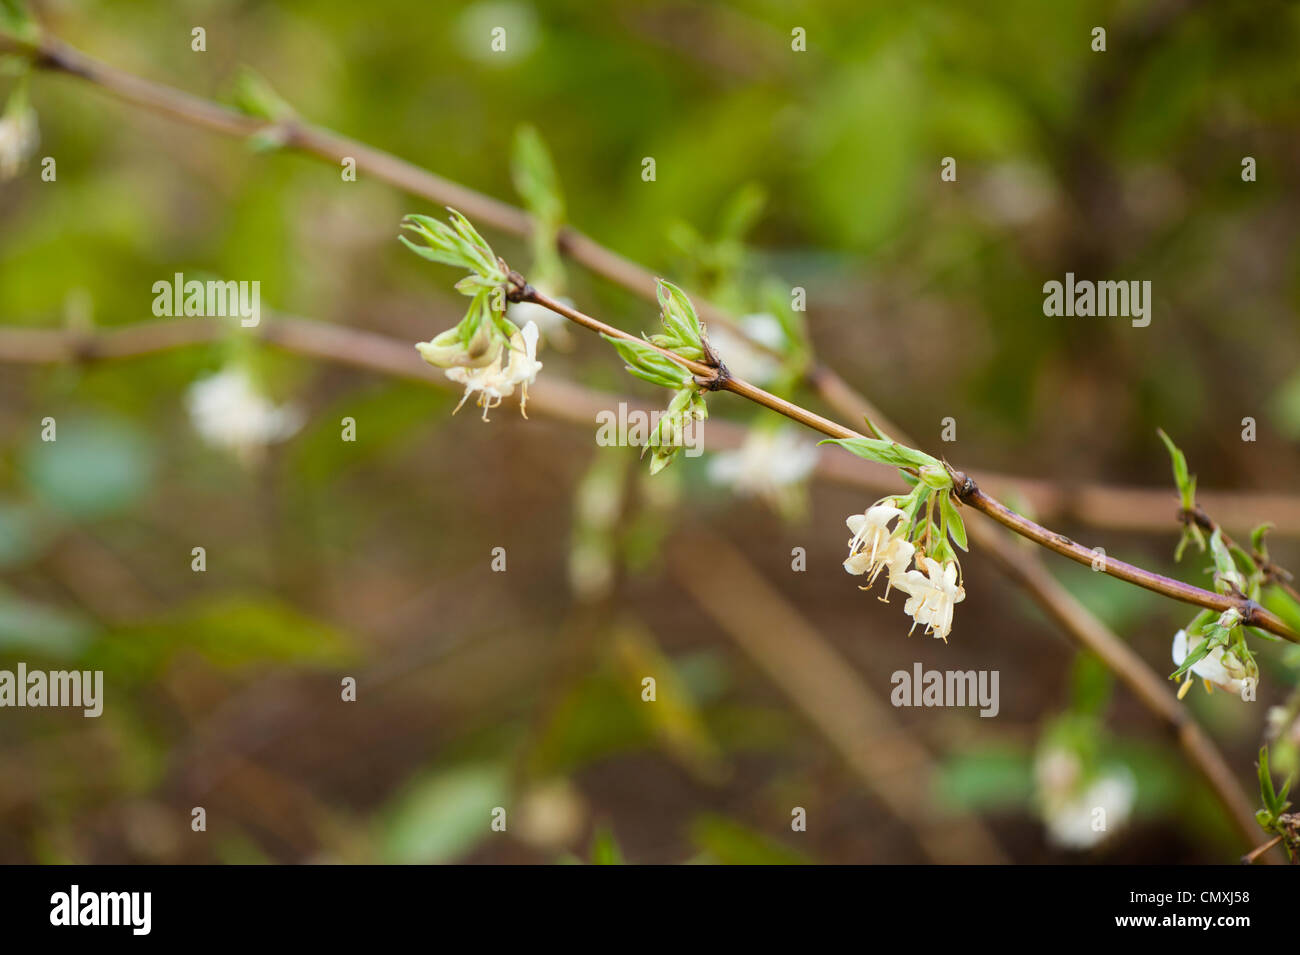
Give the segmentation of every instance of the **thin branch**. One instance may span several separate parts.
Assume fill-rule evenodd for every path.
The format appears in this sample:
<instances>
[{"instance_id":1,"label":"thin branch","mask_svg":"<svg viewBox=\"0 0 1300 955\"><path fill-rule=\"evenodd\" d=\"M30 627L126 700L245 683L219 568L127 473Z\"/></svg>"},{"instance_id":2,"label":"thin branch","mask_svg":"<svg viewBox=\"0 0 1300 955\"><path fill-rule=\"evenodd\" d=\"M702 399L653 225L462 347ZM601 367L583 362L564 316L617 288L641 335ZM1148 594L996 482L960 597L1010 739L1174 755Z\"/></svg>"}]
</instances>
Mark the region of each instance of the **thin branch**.
<instances>
[{"instance_id":1,"label":"thin branch","mask_svg":"<svg viewBox=\"0 0 1300 955\"><path fill-rule=\"evenodd\" d=\"M296 120L271 122L104 64L49 35L36 44L0 33L0 46L28 54L38 67L89 82L127 103L227 136L246 137L269 131L279 132L283 146L336 164L350 156L367 175L436 204L455 207L474 221L511 235L528 237L535 227L531 216L521 209L444 178L396 156L330 130ZM970 472L984 486L1003 494L1013 492L1032 506L1035 513L1058 519L1069 518L1098 528L1164 533L1169 496L1165 491L1084 483L1063 488L1039 479L979 470ZM656 300L656 277L652 272L614 252L573 227L562 227L557 240L559 251L596 274L648 300ZM1300 533L1300 498L1279 494L1232 494L1223 492L1203 495L1229 525L1246 527L1269 517L1279 533ZM807 384L849 421L869 418L887 432L901 436L903 432L869 400L824 364L814 364L804 373ZM693 301L704 322L725 326L762 352L774 351L746 334L730 315L703 299Z\"/></svg>"},{"instance_id":2,"label":"thin branch","mask_svg":"<svg viewBox=\"0 0 1300 955\"><path fill-rule=\"evenodd\" d=\"M1253 845L1258 834L1252 807L1219 752L1174 697L1168 683L1078 601L1030 553L990 525L975 522L967 528L971 539L1056 622L1079 649L1096 655L1177 740L1190 764L1201 774L1248 846ZM164 320L93 332L53 329L0 328L0 361L36 364L130 358L217 340L229 332L218 322ZM419 382L447 391L455 388L447 379L429 376L428 367L413 356L409 343L375 333L279 314L265 319L254 329L241 329L290 352ZM530 403L539 413L582 426L592 425L598 413L625 399L548 376L530 386ZM878 491L896 486L896 469L825 452L818 458L817 476L848 486ZM716 448L735 448L744 440L744 429L723 420L710 420L710 444Z\"/></svg>"},{"instance_id":3,"label":"thin branch","mask_svg":"<svg viewBox=\"0 0 1300 955\"><path fill-rule=\"evenodd\" d=\"M287 144L338 163L345 154L357 158L359 167L378 179L439 204L453 204L481 222L513 234L528 236L533 226L531 218L522 211L347 138L312 127L296 126ZM94 61L51 39L41 45L56 54L42 57L40 64L99 85L125 101L230 135L249 135L270 125L162 85L137 78ZM1161 529L1154 519L1168 498L1163 492L1084 485L1063 490L1042 483L980 471L979 478L989 486L1020 488L1040 513L1066 514L1095 525L1138 530ZM1099 653L1098 632L1119 640L1044 571L1034 556L978 522L968 532L1015 579L1019 579L1079 646ZM654 300L654 286L652 274L568 227L560 235L561 250L596 273ZM904 441L905 435L829 369L818 366L808 372L809 381L831 405L853 420L865 413ZM1233 510L1242 526L1256 520L1256 506L1271 514L1280 529L1300 528L1300 503L1290 498L1272 494L1266 498L1239 496L1215 505L1220 514ZM1134 655L1132 669L1111 669L1148 706L1162 695L1173 701L1157 676ZM1185 753L1224 799L1221 787L1214 785L1216 775L1232 778L1218 753L1210 746L1208 756L1184 744ZM838 455L826 470L835 479L857 484L879 469L864 462L848 476ZM1232 792L1224 803L1240 830L1243 818L1253 825L1248 805L1239 788L1229 786ZM695 303L705 320L716 322L725 317L705 302ZM345 353L319 355L350 364L362 364ZM566 418L572 406L558 400L553 411ZM1182 708L1175 708L1176 726L1188 721ZM554 389L554 385L533 390L538 398ZM393 371L405 377L420 377L408 371Z\"/></svg>"},{"instance_id":4,"label":"thin branch","mask_svg":"<svg viewBox=\"0 0 1300 955\"><path fill-rule=\"evenodd\" d=\"M1106 555L1101 555L1063 535L1049 530L1013 511L980 490L973 480L960 472L953 472L955 492L963 503L987 515L1019 535L1057 553L1117 578L1179 601L1222 612L1233 608L1239 612L1245 625L1259 628L1294 642L1300 642L1300 637L1277 615L1244 596L1219 594L1138 567Z\"/></svg>"},{"instance_id":5,"label":"thin branch","mask_svg":"<svg viewBox=\"0 0 1300 955\"><path fill-rule=\"evenodd\" d=\"M1280 845L1282 841L1282 837L1280 835L1257 847L1243 857L1242 862L1247 865L1253 864L1262 856L1270 850Z\"/></svg>"},{"instance_id":6,"label":"thin branch","mask_svg":"<svg viewBox=\"0 0 1300 955\"><path fill-rule=\"evenodd\" d=\"M1114 577L1182 602L1218 611L1237 609L1244 623L1299 643L1300 637L1280 617L1246 597L1219 594L1107 557L1100 560L1095 552L1018 514L980 490L972 479L959 471L953 471L954 491L961 501L992 518L1017 534L1048 549ZM865 436L732 375L719 376L719 369L684 359L664 349L657 349L707 382L710 390L725 390L785 416L809 428L833 438L861 438ZM591 330L635 341L642 341L631 334L617 330L572 307L556 301L526 285L517 299L540 305Z\"/></svg>"}]
</instances>

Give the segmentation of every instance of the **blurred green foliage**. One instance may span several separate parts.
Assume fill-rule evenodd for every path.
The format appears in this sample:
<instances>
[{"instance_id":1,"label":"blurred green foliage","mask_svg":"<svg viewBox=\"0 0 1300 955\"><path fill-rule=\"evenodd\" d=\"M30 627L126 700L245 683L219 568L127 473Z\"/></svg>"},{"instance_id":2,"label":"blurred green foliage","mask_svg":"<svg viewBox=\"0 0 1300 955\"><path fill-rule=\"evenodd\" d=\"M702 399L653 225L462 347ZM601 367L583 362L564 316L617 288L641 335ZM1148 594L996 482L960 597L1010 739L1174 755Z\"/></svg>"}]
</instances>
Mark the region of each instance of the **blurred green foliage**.
<instances>
[{"instance_id":1,"label":"blurred green foliage","mask_svg":"<svg viewBox=\"0 0 1300 955\"><path fill-rule=\"evenodd\" d=\"M945 805L1032 820L1034 744L1069 709L1137 779L1140 839L1107 849L1116 860L1224 861L1223 819L1130 699L1048 639L1049 622L969 557L968 597L950 655L903 638L838 572L843 517L869 503L839 489L819 488L805 522L789 525L706 484L704 463L686 459L648 484L640 467L609 468L615 506L604 526L583 520L573 496L593 461L590 434L503 408L485 427L443 392L276 351L231 332L215 343L127 361L0 371L0 668L22 661L105 669L110 704L102 723L52 712L0 713L0 861L499 861L682 862L922 861L925 853L751 660L703 619L664 573L681 522L711 522L728 534L882 696L895 666L1000 667L1005 715L959 728L910 712L905 723L941 761L933 785ZM294 115L356 137L466 185L575 225L613 249L737 312L770 311L933 451L943 415L961 422L953 458L1072 485L1093 479L1170 486L1156 425L1178 435L1205 488L1294 490L1300 431L1300 222L1294 158L1300 148L1299 8L1273 0L1193 4L1178 18L1146 0L869 3L523 2L48 2L36 4L54 33L109 64L268 116ZM0 187L0 323L36 327L126 326L151 319L152 283L176 274L261 281L262 307L418 342L453 324L464 308L445 276L394 241L402 214L443 211L269 142L238 142L133 109L72 78L37 74L29 90L58 181L42 183L37 164ZM238 362L272 399L306 409L302 431L246 463L196 436L184 400L195 379ZM1052 564L1071 591L1163 673L1184 611L1085 569ZM1041 285L1069 270L1090 278L1150 279L1157 296L1152 324L1043 318ZM1269 646L1260 657L1272 697L1247 710L1221 695L1188 699L1248 780L1265 706L1280 701L1300 662ZM544 353L547 374L658 401L595 341ZM565 264L564 292L624 329L655 328L654 307ZM1176 527L1165 541L1095 537L1107 550L1204 584L1197 560L1168 563ZM609 566L608 590L572 596L568 557L579 540ZM998 827L1013 859L1057 861L1036 825ZM487 234L507 262L561 275L539 246ZM814 819L806 834L789 831L790 794ZM189 808L211 808L210 840L189 830ZM509 806L510 833L494 841L487 810ZM790 547L808 547L811 573L789 575ZM736 403L711 399L710 414L745 421ZM1258 443L1237 440L1244 415L1259 420ZM508 548L507 574L487 570L493 546ZM788 311L792 286L808 290L807 315ZM641 678L658 675L658 702L640 700ZM1108 52L1088 49L1093 26L1108 27ZM343 677L358 677L358 703L339 700ZM506 53L490 52L492 27L507 27ZM1242 157L1258 160L1258 182L1241 181ZM1278 561L1296 565L1294 543L1276 540ZM946 156L957 158L957 182L938 178ZM58 441L40 440L45 416L57 419ZM189 47L196 25L207 29L207 52ZM792 28L807 30L807 52L791 50ZM345 416L358 422L355 443L339 439ZM202 545L208 569L191 571L191 548ZM656 158L656 181L641 181L642 158ZM564 203L545 202L552 173Z\"/></svg>"}]
</instances>

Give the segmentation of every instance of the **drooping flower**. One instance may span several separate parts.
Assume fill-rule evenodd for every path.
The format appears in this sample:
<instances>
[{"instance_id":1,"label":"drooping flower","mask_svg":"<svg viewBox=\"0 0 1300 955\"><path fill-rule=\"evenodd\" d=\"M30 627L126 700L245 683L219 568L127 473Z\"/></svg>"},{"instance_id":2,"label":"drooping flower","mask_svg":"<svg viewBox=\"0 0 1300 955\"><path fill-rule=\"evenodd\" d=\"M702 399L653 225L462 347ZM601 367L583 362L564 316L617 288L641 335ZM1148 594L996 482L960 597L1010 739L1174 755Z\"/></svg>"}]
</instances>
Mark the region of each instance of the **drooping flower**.
<instances>
[{"instance_id":1,"label":"drooping flower","mask_svg":"<svg viewBox=\"0 0 1300 955\"><path fill-rule=\"evenodd\" d=\"M1247 697L1246 688L1256 686L1258 682L1258 669L1254 661L1242 662L1231 649L1219 645L1191 666L1190 671L1178 694L1181 699L1190 688L1194 675L1202 679L1208 693L1216 686L1242 697ZM1181 667L1187 658L1207 637L1201 634L1189 641L1185 630L1179 630L1173 639L1172 658L1177 667Z\"/></svg>"},{"instance_id":2,"label":"drooping flower","mask_svg":"<svg viewBox=\"0 0 1300 955\"><path fill-rule=\"evenodd\" d=\"M15 95L0 120L0 182L13 178L35 151L39 143L39 135L35 112Z\"/></svg>"},{"instance_id":3,"label":"drooping flower","mask_svg":"<svg viewBox=\"0 0 1300 955\"><path fill-rule=\"evenodd\" d=\"M888 526L894 521L903 517L903 510L888 504L878 503L862 514L851 515L845 522L855 536L849 541L850 555L842 564L849 573L857 575L868 574L868 588L882 571L888 571L885 600L891 586L897 586L914 554L915 548L902 534L902 526L897 527L898 534Z\"/></svg>"},{"instance_id":4,"label":"drooping flower","mask_svg":"<svg viewBox=\"0 0 1300 955\"><path fill-rule=\"evenodd\" d=\"M210 444L235 451L245 461L253 461L268 445L286 440L299 430L303 422L302 411L293 405L276 406L259 392L245 369L238 367L231 367L195 382L186 395L187 408L196 431Z\"/></svg>"},{"instance_id":5,"label":"drooping flower","mask_svg":"<svg viewBox=\"0 0 1300 955\"><path fill-rule=\"evenodd\" d=\"M926 632L946 641L952 625L955 604L964 600L965 592L957 580L958 570L956 560L943 565L929 557L921 557L918 564L925 572L914 569L891 579L891 585L910 595L903 609L914 618L913 630L916 624L923 624Z\"/></svg>"},{"instance_id":6,"label":"drooping flower","mask_svg":"<svg viewBox=\"0 0 1300 955\"><path fill-rule=\"evenodd\" d=\"M481 368L491 364L500 354L501 339L490 321L482 321L468 343L461 344L459 326L448 329L427 342L419 342L415 346L424 360L433 366L445 369L456 368Z\"/></svg>"},{"instance_id":7,"label":"drooping flower","mask_svg":"<svg viewBox=\"0 0 1300 955\"><path fill-rule=\"evenodd\" d=\"M721 452L713 456L709 468L710 479L718 483L729 484L740 494L762 497L784 511L798 511L800 502L799 487L811 472L817 461L818 451L815 445L801 438L792 428L774 430L755 428L749 431L742 446L735 451Z\"/></svg>"},{"instance_id":8,"label":"drooping flower","mask_svg":"<svg viewBox=\"0 0 1300 955\"><path fill-rule=\"evenodd\" d=\"M529 322L524 328L515 332L507 345L501 347L491 362L480 367L453 367L446 369L445 373L449 379L465 386L465 391L455 410L459 409L472 394L479 393L477 403L483 410L483 420L487 421L489 411L499 405L504 398L513 394L516 385L521 386L521 412L526 419L527 386L533 382L543 364L535 358L539 331L535 323Z\"/></svg>"},{"instance_id":9,"label":"drooping flower","mask_svg":"<svg viewBox=\"0 0 1300 955\"><path fill-rule=\"evenodd\" d=\"M1113 766L1087 783L1080 760L1073 752L1053 746L1037 758L1035 772L1039 809L1050 842L1064 849L1083 850L1096 846L1125 824L1131 814L1136 795L1136 784L1131 772L1125 766Z\"/></svg>"}]
</instances>

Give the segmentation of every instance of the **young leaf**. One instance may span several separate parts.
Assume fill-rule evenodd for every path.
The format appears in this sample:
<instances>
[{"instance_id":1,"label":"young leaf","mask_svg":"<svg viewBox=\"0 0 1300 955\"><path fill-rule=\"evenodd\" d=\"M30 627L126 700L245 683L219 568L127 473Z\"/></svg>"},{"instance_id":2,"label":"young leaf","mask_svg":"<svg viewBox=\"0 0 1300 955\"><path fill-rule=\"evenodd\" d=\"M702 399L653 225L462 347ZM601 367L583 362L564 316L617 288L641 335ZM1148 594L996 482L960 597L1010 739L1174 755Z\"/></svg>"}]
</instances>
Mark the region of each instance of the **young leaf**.
<instances>
[{"instance_id":1,"label":"young leaf","mask_svg":"<svg viewBox=\"0 0 1300 955\"><path fill-rule=\"evenodd\" d=\"M1189 475L1185 454L1177 447L1169 436L1161 429L1157 429L1158 434L1170 454L1176 485L1179 491L1182 505L1185 509L1193 509L1195 505L1195 478Z\"/></svg>"},{"instance_id":2,"label":"young leaf","mask_svg":"<svg viewBox=\"0 0 1300 955\"><path fill-rule=\"evenodd\" d=\"M531 213L550 230L556 227L564 220L565 206L559 183L559 178L548 150L537 129L530 125L521 125L516 132L511 167L513 183Z\"/></svg>"},{"instance_id":3,"label":"young leaf","mask_svg":"<svg viewBox=\"0 0 1300 955\"><path fill-rule=\"evenodd\" d=\"M964 551L968 550L966 533L962 517L951 499L951 494L942 491L939 495L940 510L948 533L957 547Z\"/></svg>"},{"instance_id":4,"label":"young leaf","mask_svg":"<svg viewBox=\"0 0 1300 955\"><path fill-rule=\"evenodd\" d=\"M672 361L647 343L602 334L624 360L629 373L657 385L676 389L692 379L690 372Z\"/></svg>"}]
</instances>

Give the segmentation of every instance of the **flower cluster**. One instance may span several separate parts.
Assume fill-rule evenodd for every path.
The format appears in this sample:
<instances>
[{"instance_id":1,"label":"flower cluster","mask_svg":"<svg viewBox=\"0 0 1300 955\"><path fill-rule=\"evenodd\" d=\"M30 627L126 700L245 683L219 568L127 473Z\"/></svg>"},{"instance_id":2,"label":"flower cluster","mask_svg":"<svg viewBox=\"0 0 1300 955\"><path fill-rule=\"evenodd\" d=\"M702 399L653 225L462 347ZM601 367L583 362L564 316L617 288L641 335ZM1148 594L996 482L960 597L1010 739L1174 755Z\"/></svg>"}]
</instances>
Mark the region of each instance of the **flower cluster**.
<instances>
[{"instance_id":1,"label":"flower cluster","mask_svg":"<svg viewBox=\"0 0 1300 955\"><path fill-rule=\"evenodd\" d=\"M1216 686L1247 701L1254 700L1259 678L1258 666L1246 645L1239 612L1231 608L1211 623L1209 613L1199 615L1187 629L1178 631L1173 641L1172 657L1177 669L1172 677L1186 676L1178 692L1179 699L1183 698L1191 687L1194 676L1201 678L1208 693Z\"/></svg>"},{"instance_id":2,"label":"flower cluster","mask_svg":"<svg viewBox=\"0 0 1300 955\"><path fill-rule=\"evenodd\" d=\"M713 481L731 486L739 495L761 497L784 515L792 517L803 513L806 507L804 483L816 464L818 451L814 443L803 439L793 428L756 426L748 432L741 448L716 454L710 463L709 474Z\"/></svg>"},{"instance_id":3,"label":"flower cluster","mask_svg":"<svg viewBox=\"0 0 1300 955\"><path fill-rule=\"evenodd\" d=\"M1095 847L1127 822L1136 800L1137 788L1132 772L1122 765L1105 766L1090 774L1077 753L1061 745L1051 745L1042 750L1035 761L1034 772L1038 809L1052 844L1064 849L1080 851Z\"/></svg>"},{"instance_id":4,"label":"flower cluster","mask_svg":"<svg viewBox=\"0 0 1300 955\"><path fill-rule=\"evenodd\" d=\"M521 390L521 412L526 417L527 389L543 365L536 357L539 328L531 320L521 329L507 319L505 289L511 278L508 270L470 223L460 214L451 209L451 225L424 216L408 215L402 225L424 240L420 245L403 236L399 237L411 250L432 261L464 268L471 274L457 283L456 289L472 299L468 312L457 325L415 346L426 362L444 370L447 377L465 388L458 410L471 395L478 394L477 403L483 410L483 419L519 386Z\"/></svg>"},{"instance_id":5,"label":"flower cluster","mask_svg":"<svg viewBox=\"0 0 1300 955\"><path fill-rule=\"evenodd\" d=\"M898 589L909 596L903 610L926 632L946 641L952 627L955 605L966 597L954 548L967 549L965 526L954 502L954 483L947 467L936 458L892 441L873 427L878 438L861 437L830 440L859 457L896 467L905 481L913 487L909 494L884 497L864 513L850 516L846 523L854 535L849 544L850 553L843 565L848 573L868 576L867 590L883 572L887 579L885 602L890 589Z\"/></svg>"},{"instance_id":6,"label":"flower cluster","mask_svg":"<svg viewBox=\"0 0 1300 955\"><path fill-rule=\"evenodd\" d=\"M208 444L234 451L245 464L255 462L269 445L287 440L301 428L304 419L301 409L293 405L275 405L259 391L247 371L239 366L232 366L192 384L186 396L187 409L196 430Z\"/></svg>"},{"instance_id":7,"label":"flower cluster","mask_svg":"<svg viewBox=\"0 0 1300 955\"><path fill-rule=\"evenodd\" d=\"M928 555L909 539L913 523L906 510L885 499L863 513L850 516L846 523L854 535L848 544L851 554L842 564L849 573L869 577L865 589L869 589L882 572L886 574L885 602L891 588L902 591L908 597L903 610L914 619L913 630L918 623L925 627L925 632L946 641L952 627L955 605L965 599L965 591L959 583L959 563L948 553L944 542L922 541L921 547L929 546L946 558L942 562ZM930 538L931 525L927 517L924 538ZM915 567L909 568L915 557Z\"/></svg>"}]
</instances>

